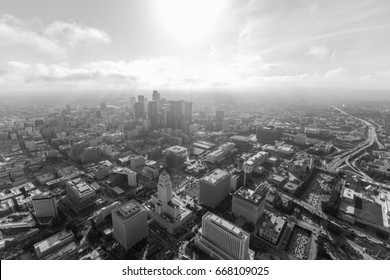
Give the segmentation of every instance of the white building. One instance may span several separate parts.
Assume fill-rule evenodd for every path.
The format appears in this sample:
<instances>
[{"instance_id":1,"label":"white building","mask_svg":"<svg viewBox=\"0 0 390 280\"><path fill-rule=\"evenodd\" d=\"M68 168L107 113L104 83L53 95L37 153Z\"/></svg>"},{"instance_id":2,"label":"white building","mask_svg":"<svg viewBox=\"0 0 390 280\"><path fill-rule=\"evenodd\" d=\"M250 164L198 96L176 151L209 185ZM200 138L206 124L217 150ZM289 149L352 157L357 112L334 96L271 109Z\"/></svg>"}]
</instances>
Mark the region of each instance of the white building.
<instances>
[{"instance_id":1,"label":"white building","mask_svg":"<svg viewBox=\"0 0 390 280\"><path fill-rule=\"evenodd\" d=\"M247 232L216 215L208 211L202 218L202 228L200 229L198 234L195 238L195 245L215 259L234 260L244 260L251 259L253 254L249 248L250 236Z\"/></svg>"},{"instance_id":2,"label":"white building","mask_svg":"<svg viewBox=\"0 0 390 280\"><path fill-rule=\"evenodd\" d=\"M172 234L191 218L193 214L190 210L186 208L184 204L179 197L174 196L172 190L172 185L169 174L164 170L160 175L158 184L157 189L157 194L153 195L150 201L154 207L150 212L155 218L158 224Z\"/></svg>"},{"instance_id":3,"label":"white building","mask_svg":"<svg viewBox=\"0 0 390 280\"><path fill-rule=\"evenodd\" d=\"M268 153L263 151L261 151L254 155L244 162L243 166L243 170L247 173L252 173L255 168L264 163L268 156Z\"/></svg>"}]
</instances>

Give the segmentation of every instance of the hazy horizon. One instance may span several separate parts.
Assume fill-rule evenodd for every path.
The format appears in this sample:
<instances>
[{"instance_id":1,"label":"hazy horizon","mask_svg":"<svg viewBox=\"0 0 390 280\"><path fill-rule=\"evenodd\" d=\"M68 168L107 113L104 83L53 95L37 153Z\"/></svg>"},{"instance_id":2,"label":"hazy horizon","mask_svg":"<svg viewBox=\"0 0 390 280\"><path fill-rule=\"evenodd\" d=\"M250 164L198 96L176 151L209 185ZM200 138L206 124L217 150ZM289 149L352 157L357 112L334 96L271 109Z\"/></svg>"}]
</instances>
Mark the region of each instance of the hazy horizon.
<instances>
[{"instance_id":1,"label":"hazy horizon","mask_svg":"<svg viewBox=\"0 0 390 280\"><path fill-rule=\"evenodd\" d=\"M323 90L356 89L381 91L390 89L390 60L389 56L390 4L386 0L342 1L320 1L296 0L292 1L190 0L94 1L51 1L3 0L0 4L0 94L63 92L76 94L97 91L110 94L128 91L135 95L156 89L168 93L200 92L249 93L272 91L281 92L302 88L306 90Z\"/></svg>"}]
</instances>

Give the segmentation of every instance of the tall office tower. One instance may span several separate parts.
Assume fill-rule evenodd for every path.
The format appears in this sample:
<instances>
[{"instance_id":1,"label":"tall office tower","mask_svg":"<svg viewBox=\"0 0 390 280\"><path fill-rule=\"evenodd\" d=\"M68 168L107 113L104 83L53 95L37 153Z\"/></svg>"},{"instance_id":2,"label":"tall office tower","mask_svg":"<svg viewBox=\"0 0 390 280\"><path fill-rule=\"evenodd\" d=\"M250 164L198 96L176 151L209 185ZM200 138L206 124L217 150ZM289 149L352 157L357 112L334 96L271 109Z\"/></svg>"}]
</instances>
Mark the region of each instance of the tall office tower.
<instances>
[{"instance_id":1,"label":"tall office tower","mask_svg":"<svg viewBox=\"0 0 390 280\"><path fill-rule=\"evenodd\" d=\"M146 116L145 108L144 103L144 102L136 102L134 106L134 116L137 121L141 119L142 120L144 120Z\"/></svg>"},{"instance_id":2,"label":"tall office tower","mask_svg":"<svg viewBox=\"0 0 390 280\"><path fill-rule=\"evenodd\" d=\"M149 115L148 114L148 103L149 103L147 98L144 98L144 102L143 100L145 111L145 118L147 119Z\"/></svg>"},{"instance_id":3,"label":"tall office tower","mask_svg":"<svg viewBox=\"0 0 390 280\"><path fill-rule=\"evenodd\" d=\"M57 206L55 196L50 192L45 192L38 195L36 195L31 198L33 207L34 209L35 215L40 223L42 224L46 224L50 222L53 218L55 218L58 214Z\"/></svg>"},{"instance_id":4,"label":"tall office tower","mask_svg":"<svg viewBox=\"0 0 390 280\"><path fill-rule=\"evenodd\" d=\"M138 102L144 102L144 98L145 99L143 95L139 95L138 98Z\"/></svg>"},{"instance_id":5,"label":"tall office tower","mask_svg":"<svg viewBox=\"0 0 390 280\"><path fill-rule=\"evenodd\" d=\"M217 259L232 260L244 260L251 259L251 250L249 249L250 235L240 228L216 215L208 211L202 218L202 227L195 239L196 246L207 253L212 257Z\"/></svg>"},{"instance_id":6,"label":"tall office tower","mask_svg":"<svg viewBox=\"0 0 390 280\"><path fill-rule=\"evenodd\" d=\"M216 122L222 122L224 118L224 111L217 110L216 113Z\"/></svg>"},{"instance_id":7,"label":"tall office tower","mask_svg":"<svg viewBox=\"0 0 390 280\"><path fill-rule=\"evenodd\" d=\"M242 218L254 225L256 225L262 215L263 215L265 206L265 195L262 195L255 192L253 190L242 187L234 193L232 201L232 211L233 215L239 218Z\"/></svg>"},{"instance_id":8,"label":"tall office tower","mask_svg":"<svg viewBox=\"0 0 390 280\"><path fill-rule=\"evenodd\" d=\"M177 101L171 101L173 100L169 101L170 105L170 107L168 115L168 124L167 126L173 129L182 129L184 122L184 102L183 100Z\"/></svg>"},{"instance_id":9,"label":"tall office tower","mask_svg":"<svg viewBox=\"0 0 390 280\"><path fill-rule=\"evenodd\" d=\"M106 103L101 103L100 105L100 109L103 110L107 109L107 107Z\"/></svg>"},{"instance_id":10,"label":"tall office tower","mask_svg":"<svg viewBox=\"0 0 390 280\"><path fill-rule=\"evenodd\" d=\"M156 90L154 90L153 93L152 97L153 101L159 101L161 100L161 96L159 92Z\"/></svg>"},{"instance_id":11,"label":"tall office tower","mask_svg":"<svg viewBox=\"0 0 390 280\"><path fill-rule=\"evenodd\" d=\"M151 122L151 129L154 130L159 129L161 121L160 122L161 114L159 113L158 102L159 101L150 101L148 104L148 109L149 119Z\"/></svg>"},{"instance_id":12,"label":"tall office tower","mask_svg":"<svg viewBox=\"0 0 390 280\"><path fill-rule=\"evenodd\" d=\"M228 196L230 191L230 187L231 175L227 171L219 169L215 169L203 177L202 177L200 181L199 198L199 202L211 208L214 208L220 203Z\"/></svg>"},{"instance_id":13,"label":"tall office tower","mask_svg":"<svg viewBox=\"0 0 390 280\"><path fill-rule=\"evenodd\" d=\"M187 122L191 123L192 121L192 102L185 101L184 104L184 121Z\"/></svg>"},{"instance_id":14,"label":"tall office tower","mask_svg":"<svg viewBox=\"0 0 390 280\"><path fill-rule=\"evenodd\" d=\"M137 243L143 239L148 236L147 212L139 203L134 200L131 200L112 212L112 219L115 239L119 242L126 251L132 247Z\"/></svg>"},{"instance_id":15,"label":"tall office tower","mask_svg":"<svg viewBox=\"0 0 390 280\"><path fill-rule=\"evenodd\" d=\"M96 112L96 117L98 118L102 118L101 111L99 110L97 111Z\"/></svg>"}]
</instances>

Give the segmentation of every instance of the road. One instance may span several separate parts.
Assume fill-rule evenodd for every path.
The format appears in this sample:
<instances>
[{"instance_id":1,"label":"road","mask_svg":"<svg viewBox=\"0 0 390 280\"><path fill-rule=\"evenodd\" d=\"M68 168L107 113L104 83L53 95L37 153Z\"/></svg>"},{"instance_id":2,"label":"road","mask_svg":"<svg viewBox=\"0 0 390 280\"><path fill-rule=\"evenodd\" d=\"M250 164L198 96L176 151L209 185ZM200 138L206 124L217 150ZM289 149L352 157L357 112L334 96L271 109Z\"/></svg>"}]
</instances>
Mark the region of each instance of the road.
<instances>
[{"instance_id":1,"label":"road","mask_svg":"<svg viewBox=\"0 0 390 280\"><path fill-rule=\"evenodd\" d=\"M390 186L381 183L374 180L368 175L355 166L356 160L352 161L351 165L350 159L355 157L358 154L365 150L371 146L375 143L377 144L379 148L384 147L379 141L377 137L375 125L363 119L353 116L339 108L335 106L333 106L334 109L345 115L360 121L368 127L367 138L364 142L360 144L353 149L342 154L336 157L331 163L326 166L328 170L332 170L334 171L340 166L344 163L360 176L367 180L369 183L385 188L390 189Z\"/></svg>"}]
</instances>

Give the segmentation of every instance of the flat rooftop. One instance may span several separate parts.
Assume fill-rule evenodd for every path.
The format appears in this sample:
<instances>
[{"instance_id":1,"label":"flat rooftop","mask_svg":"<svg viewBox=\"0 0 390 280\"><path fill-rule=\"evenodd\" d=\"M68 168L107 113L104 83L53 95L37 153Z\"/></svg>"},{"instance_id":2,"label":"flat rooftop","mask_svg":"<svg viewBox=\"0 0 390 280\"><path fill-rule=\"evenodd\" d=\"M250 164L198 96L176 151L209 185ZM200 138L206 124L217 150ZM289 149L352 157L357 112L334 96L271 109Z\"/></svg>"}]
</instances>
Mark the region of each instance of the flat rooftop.
<instances>
[{"instance_id":1,"label":"flat rooftop","mask_svg":"<svg viewBox=\"0 0 390 280\"><path fill-rule=\"evenodd\" d=\"M205 219L209 220L210 221L214 224L232 234L241 239L246 239L247 237L243 230L240 228L229 222L214 214L210 212L209 212L205 215Z\"/></svg>"},{"instance_id":2,"label":"flat rooftop","mask_svg":"<svg viewBox=\"0 0 390 280\"><path fill-rule=\"evenodd\" d=\"M64 230L60 232L56 234L55 234L44 240L39 242L34 245L35 250L36 250L42 253L46 251L52 247L58 244L64 240L65 239L70 237L74 237L74 236L73 232L69 230L69 231Z\"/></svg>"},{"instance_id":3,"label":"flat rooftop","mask_svg":"<svg viewBox=\"0 0 390 280\"><path fill-rule=\"evenodd\" d=\"M177 153L182 152L186 152L187 150L187 148L180 146L177 145L167 148L167 150L173 152Z\"/></svg>"},{"instance_id":4,"label":"flat rooftop","mask_svg":"<svg viewBox=\"0 0 390 280\"><path fill-rule=\"evenodd\" d=\"M268 217L261 223L261 228L266 232L267 232L278 235L282 230L285 224L286 224L286 220L281 217L275 215L271 213L270 213Z\"/></svg>"},{"instance_id":5,"label":"flat rooftop","mask_svg":"<svg viewBox=\"0 0 390 280\"><path fill-rule=\"evenodd\" d=\"M238 197L254 204L258 206L264 201L265 197L266 196L262 196L259 194L255 193L255 191L243 187L234 193L234 196Z\"/></svg>"},{"instance_id":6,"label":"flat rooftop","mask_svg":"<svg viewBox=\"0 0 390 280\"><path fill-rule=\"evenodd\" d=\"M253 165L259 161L261 159L268 156L268 153L263 151L261 151L256 154L252 156L246 161L245 162L244 164L249 165Z\"/></svg>"},{"instance_id":7,"label":"flat rooftop","mask_svg":"<svg viewBox=\"0 0 390 280\"><path fill-rule=\"evenodd\" d=\"M114 167L111 171L111 173L129 174L135 174L137 173L132 170L126 167Z\"/></svg>"},{"instance_id":8,"label":"flat rooftop","mask_svg":"<svg viewBox=\"0 0 390 280\"><path fill-rule=\"evenodd\" d=\"M120 219L122 222L126 222L128 221L137 214L143 212L141 211L145 211L138 203L132 200L133 201L130 201L125 204L117 209L113 211Z\"/></svg>"},{"instance_id":9,"label":"flat rooftop","mask_svg":"<svg viewBox=\"0 0 390 280\"><path fill-rule=\"evenodd\" d=\"M38 200L49 199L55 197L52 192L48 191L46 192L44 192L37 195L32 196L31 200Z\"/></svg>"},{"instance_id":10,"label":"flat rooftop","mask_svg":"<svg viewBox=\"0 0 390 280\"><path fill-rule=\"evenodd\" d=\"M213 171L204 176L201 180L205 181L211 184L216 184L220 181L230 175L229 174L227 171L220 169L214 169Z\"/></svg>"},{"instance_id":11,"label":"flat rooftop","mask_svg":"<svg viewBox=\"0 0 390 280\"><path fill-rule=\"evenodd\" d=\"M94 189L89 185L85 182L79 178L77 179L71 180L67 182L72 189L81 197L89 194L94 192Z\"/></svg>"},{"instance_id":12,"label":"flat rooftop","mask_svg":"<svg viewBox=\"0 0 390 280\"><path fill-rule=\"evenodd\" d=\"M354 191L354 190L348 188L344 188L343 194L343 198L344 196L345 198L353 200L355 192Z\"/></svg>"}]
</instances>

